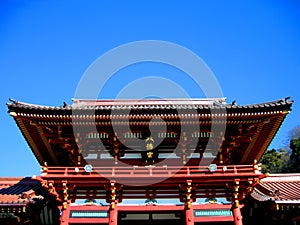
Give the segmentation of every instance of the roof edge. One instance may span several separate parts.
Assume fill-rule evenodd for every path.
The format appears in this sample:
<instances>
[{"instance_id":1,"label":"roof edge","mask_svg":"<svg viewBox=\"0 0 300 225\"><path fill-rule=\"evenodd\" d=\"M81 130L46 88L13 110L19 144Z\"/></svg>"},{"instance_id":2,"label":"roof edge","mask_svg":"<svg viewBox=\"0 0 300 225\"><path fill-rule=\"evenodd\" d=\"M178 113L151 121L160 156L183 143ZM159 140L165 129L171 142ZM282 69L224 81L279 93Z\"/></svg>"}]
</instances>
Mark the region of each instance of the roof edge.
<instances>
[{"instance_id":1,"label":"roof edge","mask_svg":"<svg viewBox=\"0 0 300 225\"><path fill-rule=\"evenodd\" d=\"M274 105L275 104L292 105L294 101L288 97L268 102L264 102L253 104L237 105L235 100L231 104L226 103L226 97L220 98L177 98L155 99L93 99L80 99L72 98L72 104L70 105L65 102L60 106L51 106L36 104L28 103L20 101L15 100L10 98L8 103L6 103L8 108L28 108L51 109L68 109L81 107L102 106L111 106L122 105L126 106L131 105L199 105L214 106L224 108L229 106L235 108L243 107L264 106Z\"/></svg>"}]
</instances>

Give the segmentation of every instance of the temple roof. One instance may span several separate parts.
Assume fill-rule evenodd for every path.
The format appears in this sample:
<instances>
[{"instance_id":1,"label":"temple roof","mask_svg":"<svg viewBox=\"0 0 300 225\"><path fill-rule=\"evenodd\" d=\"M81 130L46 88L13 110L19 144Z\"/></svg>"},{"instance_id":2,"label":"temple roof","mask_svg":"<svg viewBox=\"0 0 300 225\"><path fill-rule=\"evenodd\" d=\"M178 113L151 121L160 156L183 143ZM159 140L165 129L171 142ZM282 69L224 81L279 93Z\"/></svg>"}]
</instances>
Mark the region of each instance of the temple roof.
<instances>
[{"instance_id":1,"label":"temple roof","mask_svg":"<svg viewBox=\"0 0 300 225\"><path fill-rule=\"evenodd\" d=\"M35 104L26 103L17 101L11 99L14 104L8 103L8 106L12 106L14 105L20 108L47 110L55 110L86 109L132 109L136 108L140 109L159 108L163 109L168 108L168 109L173 108L197 108L225 107L229 106L226 102L226 98L208 98L206 99L142 99L138 100L132 99L106 99L102 100L82 99L72 99L72 104L70 105L64 102L61 106L47 106Z\"/></svg>"},{"instance_id":2,"label":"temple roof","mask_svg":"<svg viewBox=\"0 0 300 225\"><path fill-rule=\"evenodd\" d=\"M34 180L30 178L22 178L14 177L16 178L11 177L7 178L1 177L0 180L0 208L7 207L20 207L24 206L28 204L32 204L37 202L43 200L44 197L38 194L42 194L41 189L42 187L40 182L36 180Z\"/></svg>"},{"instance_id":3,"label":"temple roof","mask_svg":"<svg viewBox=\"0 0 300 225\"><path fill-rule=\"evenodd\" d=\"M183 139L188 141L183 143L186 147L186 158L191 157L195 153L199 155L197 160L194 156L191 164L198 164L205 154L212 154L216 159L215 163L234 164L252 164L254 160L259 160L270 143L290 110L293 102L286 98L270 102L246 105L227 104L224 98L212 98L210 99L154 99L132 100L94 100L74 99L71 105L65 103L61 106L45 106L25 103L13 100L7 104L10 114L15 120L22 133L40 164L46 162L50 165L76 165L79 158L92 155L99 158L106 154L126 160L131 159L130 165L138 163L132 156L142 153L145 146L141 140L145 140L150 134L155 141L159 139L162 143L157 147L160 153L172 154L179 143ZM149 122L153 122L155 134L149 132ZM176 156L183 158L183 153L175 152ZM119 127L121 131L116 132L113 126ZM188 129L186 133L181 130L183 126ZM117 153L114 147L118 146ZM216 127L217 132L211 128ZM175 159L174 164L179 164ZM191 142L196 143L192 146Z\"/></svg>"},{"instance_id":4,"label":"temple roof","mask_svg":"<svg viewBox=\"0 0 300 225\"><path fill-rule=\"evenodd\" d=\"M262 179L251 194L253 198L259 201L273 201L279 205L300 204L300 174L272 174L267 177Z\"/></svg>"},{"instance_id":5,"label":"temple roof","mask_svg":"<svg viewBox=\"0 0 300 225\"><path fill-rule=\"evenodd\" d=\"M214 98L174 99L143 99L139 100L133 99L106 99L102 100L82 99L72 99L72 104L68 105L65 101L61 106L48 106L36 104L27 103L11 99L10 98L11 103L7 103L8 109L19 108L27 109L50 110L66 110L66 111L74 109L131 109L154 109L152 108L161 109L239 109L244 108L253 109L278 107L286 105L290 105L294 101L288 101L289 97L273 101L256 104L238 105L234 102L230 104L226 103L226 98Z\"/></svg>"}]
</instances>

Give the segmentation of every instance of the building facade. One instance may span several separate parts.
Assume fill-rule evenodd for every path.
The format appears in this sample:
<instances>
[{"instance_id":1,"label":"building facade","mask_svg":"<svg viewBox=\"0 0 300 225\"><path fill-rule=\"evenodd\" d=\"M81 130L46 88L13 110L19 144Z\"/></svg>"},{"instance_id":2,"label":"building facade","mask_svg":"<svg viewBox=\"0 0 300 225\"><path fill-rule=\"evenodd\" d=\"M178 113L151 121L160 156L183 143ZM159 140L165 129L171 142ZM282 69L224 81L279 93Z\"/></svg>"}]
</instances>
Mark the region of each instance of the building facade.
<instances>
[{"instance_id":1,"label":"building facade","mask_svg":"<svg viewBox=\"0 0 300 225\"><path fill-rule=\"evenodd\" d=\"M118 100L88 100L74 99L72 105L65 104L60 107L43 106L14 101L7 104L9 111L41 166L41 175L31 178L31 182L38 182L41 192L40 203L44 207L37 207L37 211L31 210L40 224L137 224L142 222L148 224L163 224L167 221L177 224L249 224L251 212L245 206L248 198L255 199L256 194L262 189L260 181L266 176L261 173L258 162L277 132L284 119L291 109L292 101L285 99L260 104L246 105L227 104L224 98L215 98L211 99L170 99ZM23 214L17 214L19 223L24 223ZM34 219L27 215L29 224ZM25 202L26 207L30 207L29 203ZM34 192L33 196L40 196ZM32 205L39 205L34 201ZM47 210L41 209L48 206Z\"/></svg>"}]
</instances>

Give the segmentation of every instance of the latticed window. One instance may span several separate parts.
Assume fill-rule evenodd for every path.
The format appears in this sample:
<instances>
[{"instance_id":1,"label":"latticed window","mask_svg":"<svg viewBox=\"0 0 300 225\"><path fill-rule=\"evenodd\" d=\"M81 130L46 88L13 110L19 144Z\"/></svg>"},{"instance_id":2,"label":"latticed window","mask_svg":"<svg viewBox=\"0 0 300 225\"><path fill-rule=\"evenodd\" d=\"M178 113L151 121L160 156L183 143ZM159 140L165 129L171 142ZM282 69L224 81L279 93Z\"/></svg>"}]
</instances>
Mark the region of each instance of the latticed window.
<instances>
[{"instance_id":1,"label":"latticed window","mask_svg":"<svg viewBox=\"0 0 300 225\"><path fill-rule=\"evenodd\" d=\"M90 132L92 133L88 133L87 136L88 139L100 139L98 138L104 139L108 139L109 137L108 133L100 132L102 133L94 132Z\"/></svg>"}]
</instances>

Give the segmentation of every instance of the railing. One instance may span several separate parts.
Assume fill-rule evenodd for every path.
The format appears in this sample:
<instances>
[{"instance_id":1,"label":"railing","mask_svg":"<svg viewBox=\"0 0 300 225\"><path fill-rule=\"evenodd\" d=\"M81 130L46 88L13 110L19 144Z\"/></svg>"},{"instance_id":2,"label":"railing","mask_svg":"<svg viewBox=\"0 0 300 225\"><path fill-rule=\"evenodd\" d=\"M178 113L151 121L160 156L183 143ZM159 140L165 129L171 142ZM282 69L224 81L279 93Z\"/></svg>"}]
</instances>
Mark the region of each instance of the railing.
<instances>
[{"instance_id":1,"label":"railing","mask_svg":"<svg viewBox=\"0 0 300 225\"><path fill-rule=\"evenodd\" d=\"M218 175L241 175L246 173L249 174L260 174L260 164L254 164L252 165L234 165L204 166L142 166L130 166L126 167L122 166L108 167L88 167L50 167L46 166L42 167L42 172L41 176L76 176L80 175L89 176L98 176L100 175L110 177L122 177L126 176L128 177L132 176L137 177L151 177L156 176L163 177L178 176L176 177L184 176L184 177L188 176L207 175L211 176Z\"/></svg>"}]
</instances>

